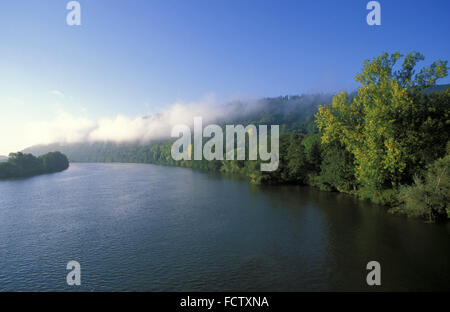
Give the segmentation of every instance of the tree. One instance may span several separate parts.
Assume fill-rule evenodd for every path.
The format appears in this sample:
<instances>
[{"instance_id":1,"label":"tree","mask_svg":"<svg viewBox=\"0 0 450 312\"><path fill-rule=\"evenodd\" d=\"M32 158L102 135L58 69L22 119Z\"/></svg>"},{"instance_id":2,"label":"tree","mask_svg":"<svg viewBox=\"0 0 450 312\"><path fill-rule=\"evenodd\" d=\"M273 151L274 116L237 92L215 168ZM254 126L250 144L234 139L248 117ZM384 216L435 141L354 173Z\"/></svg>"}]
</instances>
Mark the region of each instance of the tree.
<instances>
[{"instance_id":1,"label":"tree","mask_svg":"<svg viewBox=\"0 0 450 312\"><path fill-rule=\"evenodd\" d=\"M305 149L306 158L309 166L308 170L314 174L318 174L320 172L320 168L322 160L322 154L321 139L320 134L316 133L314 134L307 135L304 139L302 143L304 145Z\"/></svg>"},{"instance_id":2,"label":"tree","mask_svg":"<svg viewBox=\"0 0 450 312\"><path fill-rule=\"evenodd\" d=\"M61 171L67 169L69 166L69 162L66 156L63 154L59 152L51 152L46 154L39 157L39 159L42 163L43 166L43 170L48 173Z\"/></svg>"},{"instance_id":3,"label":"tree","mask_svg":"<svg viewBox=\"0 0 450 312\"><path fill-rule=\"evenodd\" d=\"M304 145L302 143L303 136L299 134L294 132L289 137L289 144L287 148L286 154L287 172L287 179L292 182L302 184L306 182L307 174L307 162L306 158Z\"/></svg>"},{"instance_id":4,"label":"tree","mask_svg":"<svg viewBox=\"0 0 450 312\"><path fill-rule=\"evenodd\" d=\"M405 186L401 188L399 197L402 204L392 211L403 213L409 216L418 217L423 217L432 222L438 219L445 219L450 218L450 153L448 155L435 161L428 169L422 178L416 175L412 186Z\"/></svg>"},{"instance_id":5,"label":"tree","mask_svg":"<svg viewBox=\"0 0 450 312\"><path fill-rule=\"evenodd\" d=\"M330 105L319 106L316 122L322 136L322 143L338 142L349 152L353 155L355 164L355 176L362 186L375 192L390 188L395 188L400 184L411 180L411 173L417 169L420 151L425 150L432 145L432 138L428 136L422 140L415 140L413 136L419 132L418 124L410 120L420 121L431 119L431 123L435 122L439 123L444 121L445 116L436 116L416 107L423 98L423 91L427 88L436 84L436 80L447 75L447 62L439 60L415 74L415 68L418 62L424 59L422 54L415 52L406 55L400 69L394 70L396 64L403 56L397 52L390 55L386 53L369 61L365 61L361 73L356 75L355 80L361 84L353 98L343 91L335 95ZM441 108L448 113L448 105Z\"/></svg>"},{"instance_id":6,"label":"tree","mask_svg":"<svg viewBox=\"0 0 450 312\"><path fill-rule=\"evenodd\" d=\"M43 155L38 158L30 154L25 154L21 152L11 153L9 156L8 162L0 164L0 179L13 178L18 178L27 177L40 174L56 172L64 170L68 168L69 164L67 157L63 154L59 152L53 152Z\"/></svg>"},{"instance_id":7,"label":"tree","mask_svg":"<svg viewBox=\"0 0 450 312\"><path fill-rule=\"evenodd\" d=\"M356 182L354 174L355 173L354 166L354 156L337 142L334 142L329 144L324 145L323 162L322 160L320 174L316 179L315 183L321 190L335 190L341 192L350 192L356 188Z\"/></svg>"}]
</instances>

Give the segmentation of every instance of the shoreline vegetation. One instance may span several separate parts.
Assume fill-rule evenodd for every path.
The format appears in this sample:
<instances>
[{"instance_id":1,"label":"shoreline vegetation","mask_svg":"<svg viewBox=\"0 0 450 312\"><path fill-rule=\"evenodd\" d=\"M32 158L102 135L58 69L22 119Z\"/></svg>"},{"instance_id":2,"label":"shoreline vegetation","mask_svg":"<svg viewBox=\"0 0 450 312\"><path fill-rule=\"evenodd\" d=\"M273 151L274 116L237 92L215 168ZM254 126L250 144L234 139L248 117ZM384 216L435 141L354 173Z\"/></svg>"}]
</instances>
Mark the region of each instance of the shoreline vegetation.
<instances>
[{"instance_id":1,"label":"shoreline vegetation","mask_svg":"<svg viewBox=\"0 0 450 312\"><path fill-rule=\"evenodd\" d=\"M338 92L328 102L314 103L314 110L291 111L280 114L270 111L227 122L245 124L280 124L280 161L278 169L273 172L260 172L260 161L238 160L188 160L174 161L171 156L171 147L174 140L155 142L144 145L136 143L82 143L69 145L37 146L26 150L39 154L56 147L68 155L72 162L117 162L148 163L184 167L244 176L253 184L288 184L309 185L325 191L343 192L387 206L391 212L422 218L428 222L447 221L450 216L450 87L436 85L437 80L448 75L447 61L439 60L424 68L417 69L417 63L425 59L422 54L415 52L403 55L397 52L392 54L385 53L364 62L362 69L354 78L361 85L355 93ZM281 97L269 100L275 106L289 107L293 97Z\"/></svg>"},{"instance_id":2,"label":"shoreline vegetation","mask_svg":"<svg viewBox=\"0 0 450 312\"><path fill-rule=\"evenodd\" d=\"M24 178L44 174L59 172L65 170L69 167L69 162L66 156L59 152L52 152L36 157L31 154L25 154L21 152L16 153L11 153L7 161L0 163L0 179Z\"/></svg>"}]
</instances>

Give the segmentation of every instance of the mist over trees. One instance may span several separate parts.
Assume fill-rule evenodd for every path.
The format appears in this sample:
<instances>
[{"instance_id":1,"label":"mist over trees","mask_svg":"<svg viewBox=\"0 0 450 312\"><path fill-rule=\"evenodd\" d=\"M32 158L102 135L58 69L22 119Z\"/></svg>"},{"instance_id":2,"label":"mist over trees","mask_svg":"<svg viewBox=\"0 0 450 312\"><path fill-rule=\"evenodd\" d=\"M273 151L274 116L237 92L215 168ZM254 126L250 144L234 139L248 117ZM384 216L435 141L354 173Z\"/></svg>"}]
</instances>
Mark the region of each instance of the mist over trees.
<instances>
[{"instance_id":1,"label":"mist over trees","mask_svg":"<svg viewBox=\"0 0 450 312\"><path fill-rule=\"evenodd\" d=\"M422 54L415 52L403 55L397 52L392 54L386 53L364 62L362 69L354 78L360 85L355 93L340 92L333 96L323 95L296 96L267 99L246 105L239 102L232 103L225 111L233 112L218 121L220 125L231 124L280 124L280 160L278 169L273 172L260 172L260 161L237 160L233 161L223 160L174 161L171 156L171 147L173 140L154 141L148 144L103 142L42 146L33 147L27 150L38 154L57 149L66 153L71 161L90 162L134 162L178 166L243 176L255 184L301 184L314 186L322 190L344 192L391 207L392 211L433 221L449 218L450 170L450 86L437 86L436 82L448 74L447 62L439 60L420 70L417 64L425 58Z\"/></svg>"},{"instance_id":2,"label":"mist over trees","mask_svg":"<svg viewBox=\"0 0 450 312\"><path fill-rule=\"evenodd\" d=\"M69 162L66 156L59 152L52 152L36 157L31 154L25 154L20 152L10 154L7 162L0 163L0 179L15 178L23 178L41 174L58 172L67 169L69 166Z\"/></svg>"}]
</instances>

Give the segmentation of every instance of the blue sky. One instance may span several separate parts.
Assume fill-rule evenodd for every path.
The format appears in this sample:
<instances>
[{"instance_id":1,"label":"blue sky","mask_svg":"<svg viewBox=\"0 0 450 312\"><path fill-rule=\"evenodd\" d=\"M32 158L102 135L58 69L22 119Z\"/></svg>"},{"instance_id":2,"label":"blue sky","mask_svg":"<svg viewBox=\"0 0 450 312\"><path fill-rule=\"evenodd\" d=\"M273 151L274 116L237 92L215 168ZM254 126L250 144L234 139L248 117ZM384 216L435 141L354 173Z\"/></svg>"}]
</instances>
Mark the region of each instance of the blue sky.
<instances>
[{"instance_id":1,"label":"blue sky","mask_svg":"<svg viewBox=\"0 0 450 312\"><path fill-rule=\"evenodd\" d=\"M66 26L66 4L70 1L60 0L13 0L0 2L0 101L2 113L0 117L0 132L29 121L48 120L63 112L94 119L118 115L135 116L162 111L177 101L196 101L213 94L217 102L224 103L233 99L262 97L356 88L353 78L365 59L378 55L384 51L405 53L415 49L426 56L425 65L437 59L450 59L449 18L450 1L444 0L416 1L398 0L381 1L382 26L367 26L366 21L366 0L325 1L195 0L132 0L81 0L82 26ZM448 77L439 83L450 83Z\"/></svg>"}]
</instances>

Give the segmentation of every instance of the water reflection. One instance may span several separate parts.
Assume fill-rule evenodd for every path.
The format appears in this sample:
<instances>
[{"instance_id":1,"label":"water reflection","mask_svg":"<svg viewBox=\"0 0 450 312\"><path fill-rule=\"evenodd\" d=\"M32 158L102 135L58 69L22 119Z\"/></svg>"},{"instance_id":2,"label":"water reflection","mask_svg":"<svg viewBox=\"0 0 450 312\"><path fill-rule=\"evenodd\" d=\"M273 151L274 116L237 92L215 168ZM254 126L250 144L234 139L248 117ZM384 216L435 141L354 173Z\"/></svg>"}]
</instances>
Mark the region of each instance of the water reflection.
<instances>
[{"instance_id":1,"label":"water reflection","mask_svg":"<svg viewBox=\"0 0 450 312\"><path fill-rule=\"evenodd\" d=\"M428 224L387 214L384 208L341 194L322 192L307 187L285 186L256 187L242 180L192 171L188 169L131 164L72 164L69 170L58 174L35 177L30 179L0 182L0 290L74 290L65 284L65 264L71 260L78 260L82 267L82 284L79 290L230 291L374 290L365 284L367 261L378 260L382 267L382 286L375 290L449 290L450 262L449 226Z\"/></svg>"}]
</instances>

